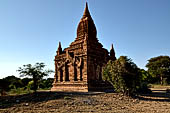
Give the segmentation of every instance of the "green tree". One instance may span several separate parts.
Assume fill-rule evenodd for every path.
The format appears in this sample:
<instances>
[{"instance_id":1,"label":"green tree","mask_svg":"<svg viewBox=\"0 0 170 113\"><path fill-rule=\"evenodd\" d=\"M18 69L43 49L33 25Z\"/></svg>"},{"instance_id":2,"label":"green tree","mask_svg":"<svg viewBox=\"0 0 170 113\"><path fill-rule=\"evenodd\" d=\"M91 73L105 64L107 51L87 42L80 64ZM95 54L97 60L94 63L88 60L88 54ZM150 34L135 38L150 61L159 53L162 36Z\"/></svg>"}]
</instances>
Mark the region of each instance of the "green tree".
<instances>
[{"instance_id":1,"label":"green tree","mask_svg":"<svg viewBox=\"0 0 170 113\"><path fill-rule=\"evenodd\" d=\"M7 83L10 83L9 87L10 89L14 89L23 87L23 86L22 82L20 78L16 77L13 75L12 76L8 76L3 79L9 82Z\"/></svg>"},{"instance_id":2,"label":"green tree","mask_svg":"<svg viewBox=\"0 0 170 113\"><path fill-rule=\"evenodd\" d=\"M28 65L23 65L23 67L19 67L19 69L17 70L19 73L21 77L28 76L32 78L33 82L33 84L34 88L33 89L35 93L38 88L38 85L40 80L44 78L42 77L49 76L47 75L53 72L52 70L44 70L45 64L43 63L36 63L35 65L27 64Z\"/></svg>"},{"instance_id":3,"label":"green tree","mask_svg":"<svg viewBox=\"0 0 170 113\"><path fill-rule=\"evenodd\" d=\"M147 64L146 65L147 69L148 67L148 71L152 76L152 77L156 78L154 77L158 77L160 80L161 85L163 85L163 79L167 79L170 75L170 57L168 56L159 56L157 57L156 57L149 59Z\"/></svg>"},{"instance_id":4,"label":"green tree","mask_svg":"<svg viewBox=\"0 0 170 113\"><path fill-rule=\"evenodd\" d=\"M114 61L109 61L108 63L103 70L103 79L108 81L113 85L114 89L116 92L120 92L126 94L132 94L136 92L137 88L138 85L139 87L139 68L135 65L137 64L133 63L131 59L129 59L125 56L120 56L120 58Z\"/></svg>"}]
</instances>

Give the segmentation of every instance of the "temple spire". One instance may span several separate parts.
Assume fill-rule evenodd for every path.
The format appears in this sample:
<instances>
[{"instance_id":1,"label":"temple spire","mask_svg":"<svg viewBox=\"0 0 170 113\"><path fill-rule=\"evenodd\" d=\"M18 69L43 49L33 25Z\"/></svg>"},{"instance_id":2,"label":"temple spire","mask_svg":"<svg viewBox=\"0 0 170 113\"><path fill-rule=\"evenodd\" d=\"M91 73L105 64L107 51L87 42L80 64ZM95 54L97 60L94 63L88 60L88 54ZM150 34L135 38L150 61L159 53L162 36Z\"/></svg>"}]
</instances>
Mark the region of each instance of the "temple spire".
<instances>
[{"instance_id":1,"label":"temple spire","mask_svg":"<svg viewBox=\"0 0 170 113\"><path fill-rule=\"evenodd\" d=\"M85 38L85 34L87 34L88 37L92 37L89 39L93 39L96 40L97 31L94 23L89 11L87 1L86 3L85 9L83 15L83 16L80 21L78 25L77 32L77 36L76 40L84 39Z\"/></svg>"},{"instance_id":2,"label":"temple spire","mask_svg":"<svg viewBox=\"0 0 170 113\"><path fill-rule=\"evenodd\" d=\"M115 50L113 48L113 43L111 46L111 50Z\"/></svg>"},{"instance_id":3,"label":"temple spire","mask_svg":"<svg viewBox=\"0 0 170 113\"><path fill-rule=\"evenodd\" d=\"M114 61L115 59L116 61L115 52L113 46L113 44L111 45L110 54L110 59Z\"/></svg>"},{"instance_id":4,"label":"temple spire","mask_svg":"<svg viewBox=\"0 0 170 113\"><path fill-rule=\"evenodd\" d=\"M83 18L87 17L91 17L90 14L88 7L88 3L86 1L86 6L83 14Z\"/></svg>"},{"instance_id":5,"label":"temple spire","mask_svg":"<svg viewBox=\"0 0 170 113\"><path fill-rule=\"evenodd\" d=\"M58 50L57 51L57 55L60 55L62 52L61 42L59 42Z\"/></svg>"}]
</instances>

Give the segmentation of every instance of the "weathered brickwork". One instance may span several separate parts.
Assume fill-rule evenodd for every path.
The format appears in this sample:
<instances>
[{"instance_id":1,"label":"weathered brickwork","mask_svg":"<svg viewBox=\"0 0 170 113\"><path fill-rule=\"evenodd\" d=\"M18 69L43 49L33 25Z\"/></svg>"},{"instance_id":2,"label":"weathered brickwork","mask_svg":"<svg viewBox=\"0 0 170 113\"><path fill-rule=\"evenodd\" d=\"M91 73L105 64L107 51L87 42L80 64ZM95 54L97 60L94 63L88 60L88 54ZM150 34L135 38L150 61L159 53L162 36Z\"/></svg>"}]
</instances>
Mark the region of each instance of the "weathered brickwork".
<instances>
[{"instance_id":1,"label":"weathered brickwork","mask_svg":"<svg viewBox=\"0 0 170 113\"><path fill-rule=\"evenodd\" d=\"M109 87L107 83L102 80L102 68L108 61L109 60L114 60L116 59L114 50L112 44L112 47L110 51L110 55L109 53L102 45L98 40L97 37L97 31L95 25L88 9L88 6L86 2L86 7L83 16L80 21L77 30L77 36L74 42L71 43L69 47L62 50L61 44L59 41L59 46L57 51L57 55L55 57L55 74L54 79L53 86L51 90L54 91L64 91L87 92L91 90L101 90L105 89Z\"/></svg>"}]
</instances>

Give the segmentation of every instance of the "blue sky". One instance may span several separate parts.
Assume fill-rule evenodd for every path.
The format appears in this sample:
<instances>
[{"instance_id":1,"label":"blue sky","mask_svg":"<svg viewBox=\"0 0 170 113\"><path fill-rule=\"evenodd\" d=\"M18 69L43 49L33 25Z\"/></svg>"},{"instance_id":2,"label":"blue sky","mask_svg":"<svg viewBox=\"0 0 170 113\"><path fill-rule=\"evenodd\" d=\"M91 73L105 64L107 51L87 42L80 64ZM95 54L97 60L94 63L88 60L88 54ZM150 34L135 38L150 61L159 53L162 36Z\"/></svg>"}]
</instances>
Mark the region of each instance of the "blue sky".
<instances>
[{"instance_id":1,"label":"blue sky","mask_svg":"<svg viewBox=\"0 0 170 113\"><path fill-rule=\"evenodd\" d=\"M77 26L83 14L85 6L85 0L0 0L0 78L7 76L14 75L19 76L16 70L23 65L28 63L34 64L37 62L43 62L48 66L45 68L54 69L54 58L58 46L58 42L61 41L62 47L64 48L69 46L72 41L76 38L76 34ZM161 55L170 55L170 0L86 0L88 3L90 12L97 28L97 36L99 40L103 45L103 46L109 50L112 43L114 44L117 59L120 55L125 55L132 59L136 63L138 67L145 68L146 63L149 58L154 57ZM51 74L50 77L54 77Z\"/></svg>"}]
</instances>

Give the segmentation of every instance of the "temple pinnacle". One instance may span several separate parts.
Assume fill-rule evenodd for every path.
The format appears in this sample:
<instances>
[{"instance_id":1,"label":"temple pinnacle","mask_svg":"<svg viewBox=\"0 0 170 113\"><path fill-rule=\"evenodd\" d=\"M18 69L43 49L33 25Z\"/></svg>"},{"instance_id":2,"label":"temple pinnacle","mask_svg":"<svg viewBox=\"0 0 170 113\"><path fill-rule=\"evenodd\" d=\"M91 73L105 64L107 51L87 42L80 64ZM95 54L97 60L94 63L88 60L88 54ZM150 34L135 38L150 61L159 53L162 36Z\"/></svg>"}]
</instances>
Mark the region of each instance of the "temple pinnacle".
<instances>
[{"instance_id":1,"label":"temple pinnacle","mask_svg":"<svg viewBox=\"0 0 170 113\"><path fill-rule=\"evenodd\" d=\"M84 11L83 18L86 17L91 17L90 14L88 7L88 3L86 1L86 6Z\"/></svg>"},{"instance_id":2,"label":"temple pinnacle","mask_svg":"<svg viewBox=\"0 0 170 113\"><path fill-rule=\"evenodd\" d=\"M61 48L61 42L59 42L58 50L59 49Z\"/></svg>"},{"instance_id":3,"label":"temple pinnacle","mask_svg":"<svg viewBox=\"0 0 170 113\"><path fill-rule=\"evenodd\" d=\"M113 44L111 45L110 56L111 60L114 60L112 61L116 60L115 53L113 46Z\"/></svg>"},{"instance_id":4,"label":"temple pinnacle","mask_svg":"<svg viewBox=\"0 0 170 113\"><path fill-rule=\"evenodd\" d=\"M59 56L62 52L61 42L59 42L58 51L57 49L57 53Z\"/></svg>"},{"instance_id":5,"label":"temple pinnacle","mask_svg":"<svg viewBox=\"0 0 170 113\"><path fill-rule=\"evenodd\" d=\"M113 48L113 43L111 46L111 50L115 50Z\"/></svg>"}]
</instances>

